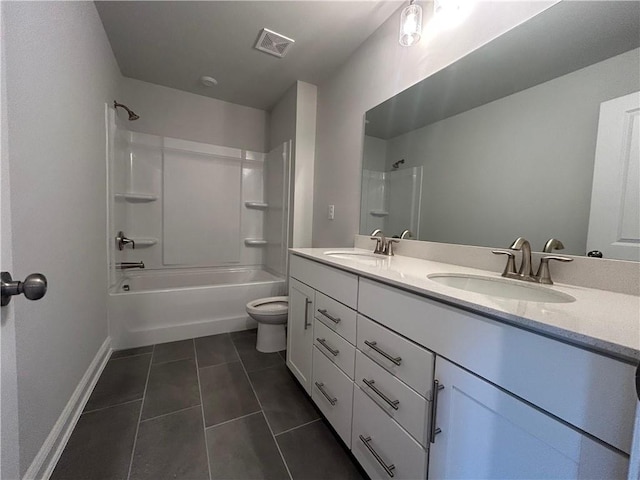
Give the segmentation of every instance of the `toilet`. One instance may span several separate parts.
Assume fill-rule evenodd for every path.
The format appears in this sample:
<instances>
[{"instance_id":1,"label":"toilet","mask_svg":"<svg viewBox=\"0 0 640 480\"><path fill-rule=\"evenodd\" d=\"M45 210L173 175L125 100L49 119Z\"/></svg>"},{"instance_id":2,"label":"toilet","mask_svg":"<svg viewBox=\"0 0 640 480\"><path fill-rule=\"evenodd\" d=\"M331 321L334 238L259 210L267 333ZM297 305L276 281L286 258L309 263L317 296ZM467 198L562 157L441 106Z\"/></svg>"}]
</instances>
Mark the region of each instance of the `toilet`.
<instances>
[{"instance_id":1,"label":"toilet","mask_svg":"<svg viewBox=\"0 0 640 480\"><path fill-rule=\"evenodd\" d=\"M287 322L288 312L288 296L278 296L258 299L247 303L246 310L250 317L258 322L257 342L256 347L257 350L264 353L271 353L280 351L286 349L286 337L285 326Z\"/></svg>"}]
</instances>

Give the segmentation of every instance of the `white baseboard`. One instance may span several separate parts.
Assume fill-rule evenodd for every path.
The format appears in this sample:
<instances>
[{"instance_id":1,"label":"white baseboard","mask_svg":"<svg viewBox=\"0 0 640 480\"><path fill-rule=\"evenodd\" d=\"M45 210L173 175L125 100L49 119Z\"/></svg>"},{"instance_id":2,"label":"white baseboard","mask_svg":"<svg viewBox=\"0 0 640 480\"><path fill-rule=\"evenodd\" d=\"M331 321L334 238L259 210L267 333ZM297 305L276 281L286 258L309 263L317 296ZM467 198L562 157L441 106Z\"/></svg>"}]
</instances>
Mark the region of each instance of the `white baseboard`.
<instances>
[{"instance_id":1,"label":"white baseboard","mask_svg":"<svg viewBox=\"0 0 640 480\"><path fill-rule=\"evenodd\" d=\"M91 394L111 354L111 338L107 337L96 354L68 402L24 476L22 480L48 480L52 473Z\"/></svg>"}]
</instances>

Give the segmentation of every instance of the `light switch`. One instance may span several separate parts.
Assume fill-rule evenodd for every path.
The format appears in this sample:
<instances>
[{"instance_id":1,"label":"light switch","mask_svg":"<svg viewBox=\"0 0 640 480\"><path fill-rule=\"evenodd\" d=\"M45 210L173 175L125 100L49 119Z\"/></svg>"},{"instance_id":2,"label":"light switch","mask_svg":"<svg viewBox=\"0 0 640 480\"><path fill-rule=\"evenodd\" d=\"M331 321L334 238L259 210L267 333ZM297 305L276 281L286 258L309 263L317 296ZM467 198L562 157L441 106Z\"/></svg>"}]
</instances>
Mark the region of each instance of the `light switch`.
<instances>
[{"instance_id":1,"label":"light switch","mask_svg":"<svg viewBox=\"0 0 640 480\"><path fill-rule=\"evenodd\" d=\"M335 205L329 205L328 208L328 218L329 220L333 220L335 217Z\"/></svg>"}]
</instances>

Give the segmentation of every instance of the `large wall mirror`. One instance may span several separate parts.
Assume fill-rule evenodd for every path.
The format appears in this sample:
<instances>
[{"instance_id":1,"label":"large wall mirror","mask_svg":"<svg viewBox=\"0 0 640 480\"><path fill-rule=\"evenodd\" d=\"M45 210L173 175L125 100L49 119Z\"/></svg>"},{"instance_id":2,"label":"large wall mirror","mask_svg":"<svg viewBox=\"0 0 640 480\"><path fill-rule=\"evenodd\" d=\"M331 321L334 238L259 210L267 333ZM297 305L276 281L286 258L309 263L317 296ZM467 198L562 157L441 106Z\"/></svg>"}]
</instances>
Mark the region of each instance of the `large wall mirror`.
<instances>
[{"instance_id":1,"label":"large wall mirror","mask_svg":"<svg viewBox=\"0 0 640 480\"><path fill-rule=\"evenodd\" d=\"M368 111L365 118L360 234L367 234L379 227L389 236L398 236L408 228L418 240L505 248L518 236L525 236L539 252L551 236L563 241L565 254L584 255L591 250L601 250L606 258L640 260L640 173L638 169L640 122L640 1L563 1L444 69Z\"/></svg>"}]
</instances>

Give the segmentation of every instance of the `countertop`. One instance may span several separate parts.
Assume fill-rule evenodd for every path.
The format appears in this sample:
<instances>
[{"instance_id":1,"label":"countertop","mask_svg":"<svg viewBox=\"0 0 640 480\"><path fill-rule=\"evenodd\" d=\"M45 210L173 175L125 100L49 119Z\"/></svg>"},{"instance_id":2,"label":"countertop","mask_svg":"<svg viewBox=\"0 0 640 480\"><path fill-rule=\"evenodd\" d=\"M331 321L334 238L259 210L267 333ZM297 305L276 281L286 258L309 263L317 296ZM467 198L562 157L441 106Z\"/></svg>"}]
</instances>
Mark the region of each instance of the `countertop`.
<instances>
[{"instance_id":1,"label":"countertop","mask_svg":"<svg viewBox=\"0 0 640 480\"><path fill-rule=\"evenodd\" d=\"M467 291L443 285L430 280L427 275L439 273L469 274L500 278L498 273L432 261L397 255L390 257L380 255L366 264L350 259L336 258L323 253L330 251L372 253L367 250L351 248L293 248L290 253L307 258L430 298L438 300L569 343L594 350L633 364L640 362L640 297L601 290L562 284L544 287L571 295L577 300L570 303L542 303L500 298Z\"/></svg>"}]
</instances>

